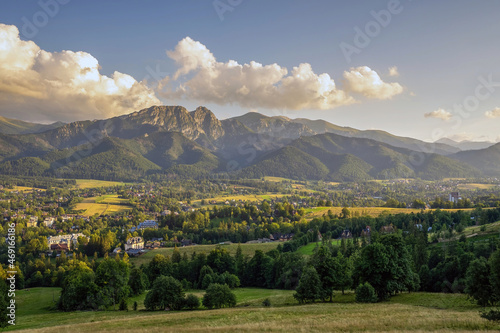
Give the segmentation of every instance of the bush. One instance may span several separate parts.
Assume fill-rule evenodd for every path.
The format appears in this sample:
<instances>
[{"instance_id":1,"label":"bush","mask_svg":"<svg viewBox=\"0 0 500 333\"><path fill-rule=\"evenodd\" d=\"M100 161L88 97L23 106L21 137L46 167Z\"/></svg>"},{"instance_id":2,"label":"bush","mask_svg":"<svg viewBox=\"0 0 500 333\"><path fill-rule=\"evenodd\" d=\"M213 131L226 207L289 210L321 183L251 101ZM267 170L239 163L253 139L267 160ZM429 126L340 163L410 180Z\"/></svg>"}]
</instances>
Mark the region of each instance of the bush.
<instances>
[{"instance_id":1,"label":"bush","mask_svg":"<svg viewBox=\"0 0 500 333\"><path fill-rule=\"evenodd\" d=\"M491 321L500 321L500 310L496 309L492 309L488 311L484 311L480 312L480 315L481 317Z\"/></svg>"},{"instance_id":2,"label":"bush","mask_svg":"<svg viewBox=\"0 0 500 333\"><path fill-rule=\"evenodd\" d=\"M375 290L371 285L370 283L366 282L364 284L360 284L356 289L356 294L355 298L357 302L364 303L374 303L378 301L377 296Z\"/></svg>"},{"instance_id":3,"label":"bush","mask_svg":"<svg viewBox=\"0 0 500 333\"><path fill-rule=\"evenodd\" d=\"M230 307L234 307L236 304L236 297L234 293L230 290L229 286L225 284L223 285L214 283L214 284L209 285L203 298L202 302L205 307L209 309L215 308Z\"/></svg>"},{"instance_id":4,"label":"bush","mask_svg":"<svg viewBox=\"0 0 500 333\"><path fill-rule=\"evenodd\" d=\"M262 303L263 306L265 307L269 307L271 306L271 302L269 298L266 298Z\"/></svg>"},{"instance_id":5,"label":"bush","mask_svg":"<svg viewBox=\"0 0 500 333\"><path fill-rule=\"evenodd\" d=\"M128 311L128 306L127 302L125 298L122 298L119 304L119 310L122 311Z\"/></svg>"},{"instance_id":6,"label":"bush","mask_svg":"<svg viewBox=\"0 0 500 333\"><path fill-rule=\"evenodd\" d=\"M200 300L199 299L196 295L192 294L188 294L184 302L186 307L191 310L193 310L199 308L200 304Z\"/></svg>"}]
</instances>

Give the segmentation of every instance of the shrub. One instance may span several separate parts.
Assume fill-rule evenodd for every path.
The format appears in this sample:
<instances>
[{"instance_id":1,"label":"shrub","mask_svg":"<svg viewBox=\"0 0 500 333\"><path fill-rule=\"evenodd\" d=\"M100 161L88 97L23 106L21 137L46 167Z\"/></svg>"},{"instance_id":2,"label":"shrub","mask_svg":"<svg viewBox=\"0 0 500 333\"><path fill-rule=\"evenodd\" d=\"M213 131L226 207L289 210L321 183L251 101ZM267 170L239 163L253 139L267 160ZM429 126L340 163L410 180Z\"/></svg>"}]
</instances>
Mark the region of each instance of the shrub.
<instances>
[{"instance_id":1,"label":"shrub","mask_svg":"<svg viewBox=\"0 0 500 333\"><path fill-rule=\"evenodd\" d=\"M224 285L214 283L214 284L209 285L203 298L202 302L205 307L209 309L213 308L232 307L236 306L236 296L225 283Z\"/></svg>"},{"instance_id":2,"label":"shrub","mask_svg":"<svg viewBox=\"0 0 500 333\"><path fill-rule=\"evenodd\" d=\"M125 298L122 298L119 304L119 310L122 311L128 311L128 306L127 302Z\"/></svg>"},{"instance_id":3,"label":"shrub","mask_svg":"<svg viewBox=\"0 0 500 333\"><path fill-rule=\"evenodd\" d=\"M184 305L184 291L180 282L171 276L160 276L154 281L152 289L147 294L144 303L147 310L164 309L168 307L173 310L180 310Z\"/></svg>"},{"instance_id":4,"label":"shrub","mask_svg":"<svg viewBox=\"0 0 500 333\"><path fill-rule=\"evenodd\" d=\"M378 301L377 296L375 290L371 285L370 283L366 282L364 284L360 284L356 289L356 294L355 298L357 302L364 303L374 303Z\"/></svg>"},{"instance_id":5,"label":"shrub","mask_svg":"<svg viewBox=\"0 0 500 333\"><path fill-rule=\"evenodd\" d=\"M484 311L480 312L480 315L481 317L491 321L500 321L500 310L496 309L492 309L488 311Z\"/></svg>"},{"instance_id":6,"label":"shrub","mask_svg":"<svg viewBox=\"0 0 500 333\"><path fill-rule=\"evenodd\" d=\"M193 310L199 308L200 304L200 300L199 299L196 295L192 294L188 294L184 302L186 307L191 310Z\"/></svg>"}]
</instances>

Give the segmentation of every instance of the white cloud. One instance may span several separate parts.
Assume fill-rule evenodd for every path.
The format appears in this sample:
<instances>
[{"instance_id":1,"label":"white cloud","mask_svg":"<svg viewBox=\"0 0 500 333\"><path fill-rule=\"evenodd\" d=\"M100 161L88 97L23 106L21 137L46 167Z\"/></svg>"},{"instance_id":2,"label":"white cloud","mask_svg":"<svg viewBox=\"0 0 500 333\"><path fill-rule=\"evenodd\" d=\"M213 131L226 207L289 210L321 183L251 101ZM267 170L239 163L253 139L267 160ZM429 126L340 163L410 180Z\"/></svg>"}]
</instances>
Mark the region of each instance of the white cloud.
<instances>
[{"instance_id":1,"label":"white cloud","mask_svg":"<svg viewBox=\"0 0 500 333\"><path fill-rule=\"evenodd\" d=\"M500 116L500 108L498 107L497 107L492 110L485 112L485 116L489 118L499 118Z\"/></svg>"},{"instance_id":2,"label":"white cloud","mask_svg":"<svg viewBox=\"0 0 500 333\"><path fill-rule=\"evenodd\" d=\"M205 45L186 37L178 43L174 50L167 52L168 57L176 61L179 67L173 77L167 77L159 84L160 94L166 98L175 99L183 98L218 104L237 104L243 107L252 108L286 109L290 110L311 109L331 109L356 102L355 98L336 86L335 82L328 74L324 73L319 75L314 72L310 64L303 63L289 71L275 63L270 65L264 65L254 61L246 64L240 64L236 61L218 62L214 56ZM373 81L373 76L363 81L364 87L358 91L366 96L385 99L389 98L402 91L402 87L396 83L387 84L381 81L377 74L368 67L364 67L378 78L377 82Z\"/></svg>"},{"instance_id":3,"label":"white cloud","mask_svg":"<svg viewBox=\"0 0 500 333\"><path fill-rule=\"evenodd\" d=\"M344 71L344 83L346 90L364 95L369 98L384 99L389 99L403 92L403 87L398 83L389 83L383 82L379 75L373 70L366 66L360 66L362 67L352 68L348 71Z\"/></svg>"},{"instance_id":4,"label":"white cloud","mask_svg":"<svg viewBox=\"0 0 500 333\"><path fill-rule=\"evenodd\" d=\"M444 120L446 121L451 119L452 115L451 112L445 110L441 108L431 112L425 113L424 116L426 118L434 118Z\"/></svg>"},{"instance_id":5,"label":"white cloud","mask_svg":"<svg viewBox=\"0 0 500 333\"><path fill-rule=\"evenodd\" d=\"M104 118L119 115L156 104L161 104L153 90L147 87L144 83L138 82L131 76L115 71L110 77L100 74L98 60L88 53L71 51L49 52L42 50L33 41L24 41L19 38L19 32L16 26L0 24L0 100L3 116L42 121Z\"/></svg>"},{"instance_id":6,"label":"white cloud","mask_svg":"<svg viewBox=\"0 0 500 333\"><path fill-rule=\"evenodd\" d=\"M398 77L399 75L398 68L395 66L389 68L389 76L394 77Z\"/></svg>"},{"instance_id":7,"label":"white cloud","mask_svg":"<svg viewBox=\"0 0 500 333\"><path fill-rule=\"evenodd\" d=\"M467 141L474 142L495 142L495 137L494 137L487 135L478 135L477 133L465 132L460 132L449 136L449 139L453 140L457 142Z\"/></svg>"}]
</instances>

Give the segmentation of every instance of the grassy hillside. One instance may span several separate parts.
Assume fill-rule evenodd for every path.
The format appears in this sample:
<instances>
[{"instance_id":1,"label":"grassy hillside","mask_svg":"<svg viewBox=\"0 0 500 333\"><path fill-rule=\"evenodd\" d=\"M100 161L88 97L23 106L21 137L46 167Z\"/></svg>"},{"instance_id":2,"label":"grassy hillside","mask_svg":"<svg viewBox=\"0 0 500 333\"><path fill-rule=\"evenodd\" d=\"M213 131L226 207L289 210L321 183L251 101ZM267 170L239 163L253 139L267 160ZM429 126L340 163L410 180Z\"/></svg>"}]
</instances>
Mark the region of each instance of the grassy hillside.
<instances>
[{"instance_id":1,"label":"grassy hillside","mask_svg":"<svg viewBox=\"0 0 500 333\"><path fill-rule=\"evenodd\" d=\"M18 134L37 133L45 131L59 127L65 124L61 122L57 122L50 124L41 124L23 121L15 119L11 119L0 116L0 133L7 134Z\"/></svg>"},{"instance_id":2,"label":"grassy hillside","mask_svg":"<svg viewBox=\"0 0 500 333\"><path fill-rule=\"evenodd\" d=\"M130 261L138 266L144 263L148 263L156 254L161 254L165 256L169 256L173 254L174 248L159 248L161 249L152 250L138 257L130 258ZM256 250L261 250L265 252L275 249L280 243L278 242L273 242L271 243L241 244L242 250L243 255L253 256ZM218 245L214 244L212 245L199 245L182 247L178 248L181 254L187 253L189 258L193 252L200 253L204 252L208 254L208 253ZM230 244L228 245L222 245L223 248L228 250L231 255L235 256L238 244Z\"/></svg>"},{"instance_id":3,"label":"grassy hillside","mask_svg":"<svg viewBox=\"0 0 500 333\"><path fill-rule=\"evenodd\" d=\"M17 301L19 306L16 327L8 327L5 331L34 329L38 332L138 332L251 332L260 331L283 332L332 332L336 331L351 332L365 331L374 332L418 332L428 331L437 332L478 332L499 332L500 324L489 322L479 317L478 312L479 308L468 301L466 295L456 294L405 293L393 297L387 302L372 304L358 304L354 302L354 294L349 293L342 295L337 291L333 303L319 303L299 306L292 296L293 291L272 290L247 288L236 289L237 307L228 309L173 312L155 311L156 312L135 311L61 312L53 311L54 301L60 292L60 288L34 288L17 292ZM143 308L144 295L129 300L129 308L135 300L139 303L139 309ZM262 307L262 301L268 297L272 306L268 308ZM203 291L192 291L201 297Z\"/></svg>"}]
</instances>

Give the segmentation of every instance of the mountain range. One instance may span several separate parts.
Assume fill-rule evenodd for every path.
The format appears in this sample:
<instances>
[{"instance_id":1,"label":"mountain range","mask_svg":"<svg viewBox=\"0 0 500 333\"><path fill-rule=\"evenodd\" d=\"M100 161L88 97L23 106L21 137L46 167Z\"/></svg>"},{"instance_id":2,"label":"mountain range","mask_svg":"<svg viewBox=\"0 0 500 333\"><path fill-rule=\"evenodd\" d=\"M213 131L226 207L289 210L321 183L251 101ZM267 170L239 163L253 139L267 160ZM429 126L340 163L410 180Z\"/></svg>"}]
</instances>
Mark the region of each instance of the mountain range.
<instances>
[{"instance_id":1,"label":"mountain range","mask_svg":"<svg viewBox=\"0 0 500 333\"><path fill-rule=\"evenodd\" d=\"M46 125L27 123L4 118L0 119L0 172L7 175L134 180L144 177L204 177L224 174L252 178L275 176L298 179L322 179L336 181L352 181L416 177L424 179L439 179L447 177L463 177L500 176L500 144L467 144L444 140L434 143L428 143L412 138L396 136L383 131L373 130L364 131L335 125L322 120L292 119L282 116L270 117L254 112L232 118L220 120L204 106L191 111L181 106L155 106L132 113L108 119ZM464 150L471 146L474 150Z\"/></svg>"}]
</instances>

